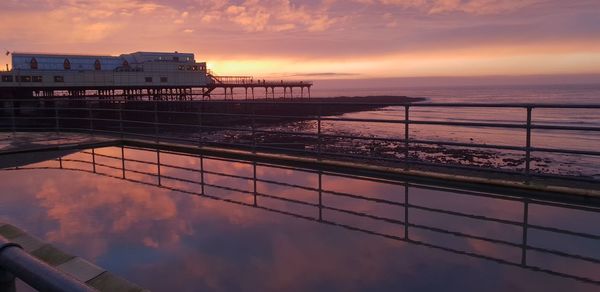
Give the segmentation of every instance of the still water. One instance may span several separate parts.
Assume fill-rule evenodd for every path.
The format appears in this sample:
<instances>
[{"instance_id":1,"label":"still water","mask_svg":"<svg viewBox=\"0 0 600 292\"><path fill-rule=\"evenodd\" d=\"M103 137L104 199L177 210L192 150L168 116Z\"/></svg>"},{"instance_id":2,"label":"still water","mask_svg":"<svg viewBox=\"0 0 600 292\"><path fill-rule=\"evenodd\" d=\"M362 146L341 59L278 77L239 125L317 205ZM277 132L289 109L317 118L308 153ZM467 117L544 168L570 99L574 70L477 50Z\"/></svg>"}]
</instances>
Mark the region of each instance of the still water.
<instances>
[{"instance_id":1,"label":"still water","mask_svg":"<svg viewBox=\"0 0 600 292\"><path fill-rule=\"evenodd\" d=\"M0 172L3 194L0 198L0 221L8 222L153 291L433 291L445 290L530 291L598 291L600 279L600 209L522 197L445 188L408 182L383 180L245 161L160 152L155 150L111 147L66 154L43 153L39 163L6 168Z\"/></svg>"}]
</instances>

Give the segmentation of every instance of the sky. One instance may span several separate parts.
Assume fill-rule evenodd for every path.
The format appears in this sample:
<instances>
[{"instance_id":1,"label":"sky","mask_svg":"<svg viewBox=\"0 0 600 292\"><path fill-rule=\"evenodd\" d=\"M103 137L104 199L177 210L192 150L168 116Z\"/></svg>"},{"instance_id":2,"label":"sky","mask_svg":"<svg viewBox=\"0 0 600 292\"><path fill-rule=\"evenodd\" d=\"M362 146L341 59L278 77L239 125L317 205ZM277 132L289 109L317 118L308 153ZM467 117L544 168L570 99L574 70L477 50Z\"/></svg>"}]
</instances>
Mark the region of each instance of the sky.
<instances>
[{"instance_id":1,"label":"sky","mask_svg":"<svg viewBox=\"0 0 600 292\"><path fill-rule=\"evenodd\" d=\"M220 75L245 75L307 79L347 79L362 78L498 76L600 74L600 0L309 0L305 1L273 0L1 0L0 5L0 49L15 52L32 52L106 54L115 55L137 51L169 51L192 52ZM2 53L1 64L10 63L10 58Z\"/></svg>"}]
</instances>

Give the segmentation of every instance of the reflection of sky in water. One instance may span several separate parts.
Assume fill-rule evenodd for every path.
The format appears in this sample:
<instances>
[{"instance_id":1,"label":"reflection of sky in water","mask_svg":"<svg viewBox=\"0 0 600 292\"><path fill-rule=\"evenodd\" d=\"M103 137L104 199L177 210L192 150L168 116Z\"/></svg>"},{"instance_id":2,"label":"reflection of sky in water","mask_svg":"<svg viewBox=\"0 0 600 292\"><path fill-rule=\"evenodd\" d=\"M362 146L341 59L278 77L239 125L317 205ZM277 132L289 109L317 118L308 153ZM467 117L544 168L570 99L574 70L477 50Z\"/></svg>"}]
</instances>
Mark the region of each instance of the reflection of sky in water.
<instances>
[{"instance_id":1,"label":"reflection of sky in water","mask_svg":"<svg viewBox=\"0 0 600 292\"><path fill-rule=\"evenodd\" d=\"M185 287L177 291L194 291L209 289L221 291L308 290L477 290L595 290L595 285L518 267L522 260L522 239L523 201L504 197L473 196L468 193L409 186L407 194L403 184L326 174L321 175L323 209L319 210L319 173L295 169L284 169L260 164L256 166L256 205L254 195L253 164L205 158L201 165L199 157L160 153L160 188L157 179L156 152L124 149L125 157L134 161L125 161L125 180L118 178L123 176L122 161L108 156L121 157L121 148L95 149L96 175L89 150L63 157L62 167L88 171L55 170L61 165L57 160L28 165L39 169L0 172L4 193L0 201L0 219L15 224L75 254L85 257L114 272L155 291L171 291L173 286ZM598 221L600 213L530 202L527 221L532 225L552 227L596 235L596 240L532 228L528 231L528 243L533 246L596 259L600 258ZM598 281L599 263L529 250L525 256L528 265ZM427 244L496 259L502 263L428 247ZM406 230L402 224L407 217L412 225L408 230L410 239L424 244L402 242ZM229 201L223 201L197 196L202 193ZM453 214L436 212L440 209L451 210ZM410 204L407 215L405 205L407 196ZM326 224L318 224L319 216Z\"/></svg>"}]
</instances>

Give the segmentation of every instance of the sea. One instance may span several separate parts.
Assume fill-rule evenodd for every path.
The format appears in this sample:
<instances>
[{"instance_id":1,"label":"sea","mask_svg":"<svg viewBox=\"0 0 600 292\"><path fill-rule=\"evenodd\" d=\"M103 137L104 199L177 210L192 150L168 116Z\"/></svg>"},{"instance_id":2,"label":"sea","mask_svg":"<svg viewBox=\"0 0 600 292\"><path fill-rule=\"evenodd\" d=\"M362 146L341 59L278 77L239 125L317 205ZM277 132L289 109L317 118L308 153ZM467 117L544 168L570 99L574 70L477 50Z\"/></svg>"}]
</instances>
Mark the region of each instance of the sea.
<instances>
[{"instance_id":1,"label":"sea","mask_svg":"<svg viewBox=\"0 0 600 292\"><path fill-rule=\"evenodd\" d=\"M536 85L445 86L426 86L421 87L399 86L357 87L358 86L342 87L330 86L320 87L316 82L311 96L322 97L351 96L405 96L426 98L422 103L466 103L489 104L503 103L520 104L600 105L600 84L585 84L563 85L558 84ZM522 147L526 145L526 133L525 129L424 125L410 125L410 139L434 141L446 141L481 144L492 144ZM516 124L526 124L527 111L523 108L467 108L445 107L417 107L411 107L410 120L418 120L455 122L482 122ZM533 129L531 139L533 147L593 151L600 151L600 131L570 131ZM532 124L537 125L553 125L587 127L600 127L600 109L592 108L564 109L560 108L554 109L535 108L532 112ZM585 155L550 155L546 153L533 153L534 157L542 157L551 172L576 174L600 178L600 157ZM403 125L380 123L350 122L336 122L323 125L324 129L335 133L377 137L392 137L401 139L404 135ZM392 106L383 109L343 114L341 118L388 119L404 119L404 108Z\"/></svg>"}]
</instances>

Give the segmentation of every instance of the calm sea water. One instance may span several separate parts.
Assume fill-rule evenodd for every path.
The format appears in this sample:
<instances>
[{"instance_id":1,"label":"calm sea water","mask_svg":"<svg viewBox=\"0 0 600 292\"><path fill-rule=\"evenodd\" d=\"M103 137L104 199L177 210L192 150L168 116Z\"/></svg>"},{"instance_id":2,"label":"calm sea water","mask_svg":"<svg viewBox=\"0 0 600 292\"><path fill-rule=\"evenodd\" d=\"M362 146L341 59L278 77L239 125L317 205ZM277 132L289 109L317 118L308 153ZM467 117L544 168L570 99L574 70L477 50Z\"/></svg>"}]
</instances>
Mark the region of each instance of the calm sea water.
<instances>
[{"instance_id":1,"label":"calm sea water","mask_svg":"<svg viewBox=\"0 0 600 292\"><path fill-rule=\"evenodd\" d=\"M483 87L395 88L336 89L315 89L317 96L347 96L393 95L428 98L426 103L482 103L486 104L501 103L562 104L600 104L600 85L583 85L543 86L505 86ZM449 108L437 107L415 108L411 111L411 119L468 122L489 122L524 123L526 119L526 109ZM525 138L522 130L499 129L471 130L464 127L417 126L411 134L416 138L455 140L465 139L474 142L524 145ZM533 124L571 125L576 126L600 126L600 109L534 109L533 116ZM600 135L592 135L586 132L567 133L563 131L538 131L533 136L535 147L574 147L578 149L596 149L600 144ZM343 117L404 119L404 108L389 107L380 110L348 114ZM397 135L393 127L381 127L377 130L367 124L354 123L351 128L357 131L368 131L383 135Z\"/></svg>"},{"instance_id":2,"label":"calm sea water","mask_svg":"<svg viewBox=\"0 0 600 292\"><path fill-rule=\"evenodd\" d=\"M475 86L437 87L404 87L350 88L320 87L317 82L313 94L320 97L347 96L367 96L386 95L420 97L427 98L426 103L481 103L485 104L500 103L561 104L600 104L600 85ZM524 129L508 129L429 125L411 125L410 134L412 139L515 146L526 146L526 133ZM497 109L475 108L413 107L411 111L411 119L418 120L462 122L483 122L524 124L526 120L526 110L518 108ZM600 132L587 131L534 130L532 134L532 147L585 150L594 151L600 149ZM600 109L534 109L532 115L533 123L540 125L588 126L595 127L600 126ZM401 125L378 123L350 122L331 122L324 125L325 130L334 133L366 136L403 138L405 128ZM534 153L534 156L553 161L556 165L550 167L551 172L564 172L594 176L600 175L600 160L592 156ZM404 119L404 107L388 107L378 110L345 114L340 117L372 119Z\"/></svg>"},{"instance_id":3,"label":"calm sea water","mask_svg":"<svg viewBox=\"0 0 600 292\"><path fill-rule=\"evenodd\" d=\"M313 89L313 96L323 97L344 96L400 95L398 96L424 97L428 98L430 102L462 102L485 103L562 103L568 104L573 103L600 104L600 84L582 85L533 85L529 86L523 85L475 86L415 87L397 87L357 88L353 87L349 88L344 88L328 86L319 86L318 81Z\"/></svg>"}]
</instances>

